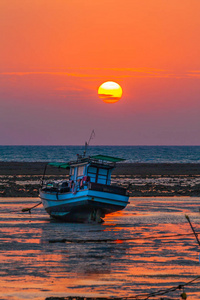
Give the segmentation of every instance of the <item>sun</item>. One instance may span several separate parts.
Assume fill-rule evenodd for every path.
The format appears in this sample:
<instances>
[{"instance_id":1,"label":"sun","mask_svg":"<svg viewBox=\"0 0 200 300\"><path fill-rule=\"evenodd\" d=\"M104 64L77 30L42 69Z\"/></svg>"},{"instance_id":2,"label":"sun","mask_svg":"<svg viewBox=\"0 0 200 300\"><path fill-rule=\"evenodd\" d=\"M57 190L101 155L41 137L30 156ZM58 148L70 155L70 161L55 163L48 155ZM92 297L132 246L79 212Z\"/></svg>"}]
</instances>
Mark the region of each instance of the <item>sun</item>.
<instances>
[{"instance_id":1,"label":"sun","mask_svg":"<svg viewBox=\"0 0 200 300\"><path fill-rule=\"evenodd\" d=\"M98 92L99 98L105 102L106 103L114 103L120 100L122 96L122 90L121 86L117 83L112 81L107 81L100 85L99 89L98 87Z\"/></svg>"}]
</instances>

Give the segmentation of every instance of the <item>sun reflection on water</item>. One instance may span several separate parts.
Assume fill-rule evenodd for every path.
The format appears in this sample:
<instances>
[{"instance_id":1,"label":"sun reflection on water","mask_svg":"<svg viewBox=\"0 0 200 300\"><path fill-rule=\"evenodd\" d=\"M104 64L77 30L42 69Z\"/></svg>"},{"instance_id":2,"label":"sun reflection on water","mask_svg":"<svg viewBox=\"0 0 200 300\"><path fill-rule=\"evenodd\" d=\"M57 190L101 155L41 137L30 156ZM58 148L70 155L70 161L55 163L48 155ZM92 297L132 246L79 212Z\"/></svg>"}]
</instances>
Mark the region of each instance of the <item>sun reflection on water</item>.
<instances>
[{"instance_id":1,"label":"sun reflection on water","mask_svg":"<svg viewBox=\"0 0 200 300\"><path fill-rule=\"evenodd\" d=\"M0 221L1 243L0 256L2 268L0 272L1 276L1 283L0 299L44 299L51 296L83 295L88 296L110 296L125 297L167 288L187 282L200 275L200 271L198 258L199 248L193 235L187 235L191 230L185 218L185 213L189 214L193 223L198 232L200 218L198 198L181 197L179 198L132 198L127 209L107 216L103 224L74 224L60 223L49 219L42 207L36 209L31 215L22 213L21 209L39 200L37 199L8 199L4 201L0 209ZM200 285L187 286L187 293L192 300L199 299ZM50 239L65 239L69 242L50 243ZM177 298L177 294L172 294L173 299Z\"/></svg>"}]
</instances>

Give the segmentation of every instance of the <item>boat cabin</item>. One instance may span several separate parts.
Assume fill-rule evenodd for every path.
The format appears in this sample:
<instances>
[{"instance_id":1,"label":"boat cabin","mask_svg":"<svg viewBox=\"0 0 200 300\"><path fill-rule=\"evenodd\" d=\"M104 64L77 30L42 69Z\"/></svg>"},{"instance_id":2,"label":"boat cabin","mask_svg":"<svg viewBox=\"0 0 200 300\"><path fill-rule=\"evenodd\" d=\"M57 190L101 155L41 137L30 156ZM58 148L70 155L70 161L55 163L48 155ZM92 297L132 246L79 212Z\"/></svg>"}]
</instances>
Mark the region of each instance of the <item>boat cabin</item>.
<instances>
[{"instance_id":1,"label":"boat cabin","mask_svg":"<svg viewBox=\"0 0 200 300\"><path fill-rule=\"evenodd\" d=\"M105 164L93 160L89 161L91 160L88 161L84 163L79 162L81 163L76 162L75 164L70 164L70 180L75 182L82 179L83 177L87 177L88 181L92 182L93 183L97 183L101 184L110 185L111 181L111 174L114 167L113 165Z\"/></svg>"},{"instance_id":2,"label":"boat cabin","mask_svg":"<svg viewBox=\"0 0 200 300\"><path fill-rule=\"evenodd\" d=\"M88 157L78 156L76 161L71 161L67 163L49 163L49 165L55 166L61 168L70 169L69 178L69 182L65 181L56 181L52 183L48 183L45 188L52 189L52 188L62 190L64 192L71 189L74 191L75 186L76 187L76 191L85 187L90 183L90 187L100 188L100 186L111 186L111 174L116 165L116 162L123 161L124 159L101 155L95 155L97 156ZM42 182L43 184L44 175ZM65 184L65 186L62 185Z\"/></svg>"}]
</instances>

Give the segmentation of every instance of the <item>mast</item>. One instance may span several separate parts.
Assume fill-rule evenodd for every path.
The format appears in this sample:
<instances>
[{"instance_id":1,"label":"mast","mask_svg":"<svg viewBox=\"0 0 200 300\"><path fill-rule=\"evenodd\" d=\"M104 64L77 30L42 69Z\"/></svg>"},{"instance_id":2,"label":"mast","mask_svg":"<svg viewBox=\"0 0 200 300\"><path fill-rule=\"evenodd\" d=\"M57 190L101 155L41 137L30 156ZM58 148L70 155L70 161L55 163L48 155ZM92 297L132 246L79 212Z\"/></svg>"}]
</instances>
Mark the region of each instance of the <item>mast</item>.
<instances>
[{"instance_id":1,"label":"mast","mask_svg":"<svg viewBox=\"0 0 200 300\"><path fill-rule=\"evenodd\" d=\"M85 157L87 150L87 149L89 145L91 140L95 137L95 133L94 128L92 131L89 139L88 142L85 142L85 149L83 155L83 157Z\"/></svg>"}]
</instances>

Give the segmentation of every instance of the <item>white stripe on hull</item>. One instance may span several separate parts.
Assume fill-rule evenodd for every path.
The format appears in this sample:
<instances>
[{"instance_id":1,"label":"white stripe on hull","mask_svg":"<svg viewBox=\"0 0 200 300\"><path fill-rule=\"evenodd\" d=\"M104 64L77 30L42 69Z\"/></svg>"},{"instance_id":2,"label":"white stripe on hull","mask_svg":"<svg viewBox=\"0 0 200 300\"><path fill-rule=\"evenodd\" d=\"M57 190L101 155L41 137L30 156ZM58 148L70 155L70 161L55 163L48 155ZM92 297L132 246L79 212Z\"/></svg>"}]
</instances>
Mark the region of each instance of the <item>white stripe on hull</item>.
<instances>
[{"instance_id":1,"label":"white stripe on hull","mask_svg":"<svg viewBox=\"0 0 200 300\"><path fill-rule=\"evenodd\" d=\"M75 194L71 193L59 194L45 193L41 191L40 192L40 197L42 200L45 208L49 207L53 207L57 206L70 204L82 201L85 201L90 200L95 202L99 202L107 204L123 206L126 207L126 206L128 202L128 196L118 195L109 193L90 190L82 190L84 191L80 191Z\"/></svg>"}]
</instances>

